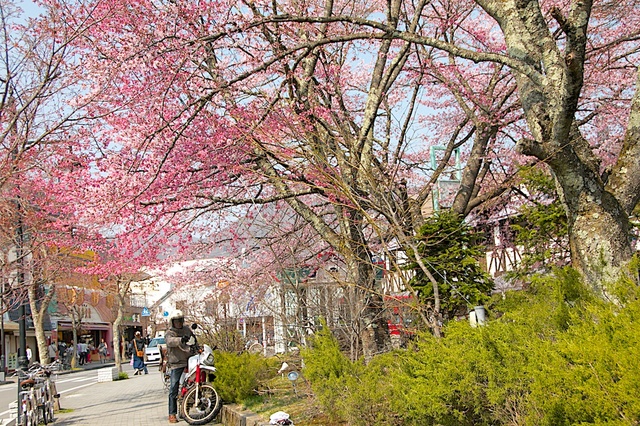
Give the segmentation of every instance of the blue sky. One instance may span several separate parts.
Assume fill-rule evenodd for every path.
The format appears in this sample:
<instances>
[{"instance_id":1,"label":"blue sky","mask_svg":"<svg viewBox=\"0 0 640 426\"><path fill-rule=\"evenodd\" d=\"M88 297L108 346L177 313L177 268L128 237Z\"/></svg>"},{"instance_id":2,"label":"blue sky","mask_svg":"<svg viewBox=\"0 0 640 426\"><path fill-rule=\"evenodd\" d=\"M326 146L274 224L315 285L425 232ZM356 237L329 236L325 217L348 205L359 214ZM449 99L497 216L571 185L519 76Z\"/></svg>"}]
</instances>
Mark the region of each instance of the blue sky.
<instances>
[{"instance_id":1,"label":"blue sky","mask_svg":"<svg viewBox=\"0 0 640 426\"><path fill-rule=\"evenodd\" d=\"M27 17L35 17L40 13L40 9L33 1L27 0L23 0L25 1L19 1L18 0L17 5L23 9L25 15L25 19Z\"/></svg>"}]
</instances>

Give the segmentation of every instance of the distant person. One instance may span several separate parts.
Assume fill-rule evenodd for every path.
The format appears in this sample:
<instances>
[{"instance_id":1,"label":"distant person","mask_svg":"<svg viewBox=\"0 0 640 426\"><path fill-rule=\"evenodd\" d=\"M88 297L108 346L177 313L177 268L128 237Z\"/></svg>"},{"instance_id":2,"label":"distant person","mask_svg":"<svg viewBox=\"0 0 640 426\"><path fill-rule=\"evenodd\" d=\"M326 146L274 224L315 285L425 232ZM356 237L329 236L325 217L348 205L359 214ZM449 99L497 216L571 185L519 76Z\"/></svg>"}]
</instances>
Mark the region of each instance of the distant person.
<instances>
[{"instance_id":1,"label":"distant person","mask_svg":"<svg viewBox=\"0 0 640 426\"><path fill-rule=\"evenodd\" d=\"M107 354L107 345L104 339L101 339L101 341L97 348L98 350L100 360L101 364L106 362Z\"/></svg>"},{"instance_id":2,"label":"distant person","mask_svg":"<svg viewBox=\"0 0 640 426\"><path fill-rule=\"evenodd\" d=\"M31 364L32 356L32 351L28 344L26 347L26 355L28 362L28 364Z\"/></svg>"},{"instance_id":3,"label":"distant person","mask_svg":"<svg viewBox=\"0 0 640 426\"><path fill-rule=\"evenodd\" d=\"M96 348L95 347L91 342L90 340L87 345L87 349L85 357L85 362L92 362L91 357L91 355Z\"/></svg>"},{"instance_id":4,"label":"distant person","mask_svg":"<svg viewBox=\"0 0 640 426\"><path fill-rule=\"evenodd\" d=\"M66 353L66 360L68 365L70 366L74 356L74 347L72 342L69 342L67 346Z\"/></svg>"},{"instance_id":5,"label":"distant person","mask_svg":"<svg viewBox=\"0 0 640 426\"><path fill-rule=\"evenodd\" d=\"M67 345L64 341L60 341L58 344L58 356L60 360L60 362L63 364L63 368L69 365L69 360L67 356Z\"/></svg>"},{"instance_id":6,"label":"distant person","mask_svg":"<svg viewBox=\"0 0 640 426\"><path fill-rule=\"evenodd\" d=\"M57 351L57 346L54 341L51 341L49 345L48 344L48 349L49 363L53 363L56 359Z\"/></svg>"},{"instance_id":7,"label":"distant person","mask_svg":"<svg viewBox=\"0 0 640 426\"><path fill-rule=\"evenodd\" d=\"M184 316L181 310L176 310L170 318L170 329L166 332L165 337L167 349L168 367L170 370L170 382L168 408L169 412L169 423L178 423L177 416L177 400L180 377L184 369L188 364L188 360L191 355L191 347L195 342L193 334L189 327L184 327Z\"/></svg>"},{"instance_id":8,"label":"distant person","mask_svg":"<svg viewBox=\"0 0 640 426\"><path fill-rule=\"evenodd\" d=\"M137 331L133 340L133 356L134 361L133 366L135 371L134 375L140 375L144 370L144 374L148 374L148 370L146 365L144 361L145 347L145 339L141 335L140 331Z\"/></svg>"},{"instance_id":9,"label":"distant person","mask_svg":"<svg viewBox=\"0 0 640 426\"><path fill-rule=\"evenodd\" d=\"M84 341L82 341L77 344L77 348L79 365L84 365L86 361L87 345Z\"/></svg>"}]
</instances>

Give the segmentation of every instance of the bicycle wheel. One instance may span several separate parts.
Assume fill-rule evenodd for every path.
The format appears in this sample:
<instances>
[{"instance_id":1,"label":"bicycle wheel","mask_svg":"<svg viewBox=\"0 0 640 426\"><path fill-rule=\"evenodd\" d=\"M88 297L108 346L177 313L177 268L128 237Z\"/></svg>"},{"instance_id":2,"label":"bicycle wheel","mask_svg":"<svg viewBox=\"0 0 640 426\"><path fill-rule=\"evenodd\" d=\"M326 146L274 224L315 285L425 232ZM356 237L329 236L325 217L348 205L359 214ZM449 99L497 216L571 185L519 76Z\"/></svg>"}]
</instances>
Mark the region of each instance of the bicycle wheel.
<instances>
[{"instance_id":1,"label":"bicycle wheel","mask_svg":"<svg viewBox=\"0 0 640 426\"><path fill-rule=\"evenodd\" d=\"M30 426L36 426L39 424L38 413L38 408L33 400L32 403L31 408L29 412L28 421L27 425Z\"/></svg>"},{"instance_id":2,"label":"bicycle wheel","mask_svg":"<svg viewBox=\"0 0 640 426\"><path fill-rule=\"evenodd\" d=\"M33 417L32 402L30 396L27 391L21 396L21 402L19 408L21 410L20 415L20 426L33 426Z\"/></svg>"},{"instance_id":3,"label":"bicycle wheel","mask_svg":"<svg viewBox=\"0 0 640 426\"><path fill-rule=\"evenodd\" d=\"M209 384L200 384L202 385L192 387L185 395L180 405L181 416L189 425L202 425L211 422L217 415L221 409L222 403L215 389ZM198 397L196 401L196 392Z\"/></svg>"},{"instance_id":4,"label":"bicycle wheel","mask_svg":"<svg viewBox=\"0 0 640 426\"><path fill-rule=\"evenodd\" d=\"M23 415L22 422L23 426L38 426L38 417L37 408L34 401L30 397L25 404L26 409Z\"/></svg>"},{"instance_id":5,"label":"bicycle wheel","mask_svg":"<svg viewBox=\"0 0 640 426\"><path fill-rule=\"evenodd\" d=\"M263 352L264 348L262 344L258 343L254 343L249 347L247 351L252 354L259 354Z\"/></svg>"},{"instance_id":6,"label":"bicycle wheel","mask_svg":"<svg viewBox=\"0 0 640 426\"><path fill-rule=\"evenodd\" d=\"M53 400L52 400L48 402L47 405L48 410L49 418L53 423L54 419L54 404Z\"/></svg>"},{"instance_id":7,"label":"bicycle wheel","mask_svg":"<svg viewBox=\"0 0 640 426\"><path fill-rule=\"evenodd\" d=\"M38 406L38 411L39 415L38 416L41 420L44 425L47 425L50 420L47 412L46 405L43 404L43 405Z\"/></svg>"}]
</instances>

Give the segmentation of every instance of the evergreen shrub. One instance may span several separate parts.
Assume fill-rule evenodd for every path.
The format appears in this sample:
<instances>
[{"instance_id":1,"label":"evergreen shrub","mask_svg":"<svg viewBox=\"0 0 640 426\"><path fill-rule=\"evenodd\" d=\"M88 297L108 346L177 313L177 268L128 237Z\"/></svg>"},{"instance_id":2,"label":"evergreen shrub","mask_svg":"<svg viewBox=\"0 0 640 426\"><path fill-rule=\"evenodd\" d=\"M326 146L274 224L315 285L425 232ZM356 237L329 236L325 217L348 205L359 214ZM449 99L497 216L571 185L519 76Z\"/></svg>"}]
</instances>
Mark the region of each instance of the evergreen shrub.
<instances>
[{"instance_id":1,"label":"evergreen shrub","mask_svg":"<svg viewBox=\"0 0 640 426\"><path fill-rule=\"evenodd\" d=\"M437 339L428 334L420 335L409 349L377 356L367 365L360 361L352 362L339 351L337 343L325 327L316 337L311 348L303 353L305 364L304 372L325 412L354 425L376 424L423 425L640 425L640 338L640 294L637 270L611 288L608 298L595 297L592 291L584 285L575 270L557 269L554 274L535 278L528 290L497 295L488 306L490 318L486 326L473 328L465 321L453 321L446 324L444 338Z\"/></svg>"},{"instance_id":2,"label":"evergreen shrub","mask_svg":"<svg viewBox=\"0 0 640 426\"><path fill-rule=\"evenodd\" d=\"M301 353L304 360L304 375L310 382L315 395L326 414L333 418L340 418L345 415L346 409L344 402L344 391L359 364L351 362L340 350L340 346L337 340L331 333L328 327L324 326L311 338L310 345L313 349L303 349Z\"/></svg>"},{"instance_id":3,"label":"evergreen shrub","mask_svg":"<svg viewBox=\"0 0 640 426\"><path fill-rule=\"evenodd\" d=\"M241 353L216 351L215 355L216 377L214 381L214 385L223 401L239 403L253 395L260 385L261 382L269 377L270 371L274 371L274 366L272 365L275 361L270 362L260 354L253 354L246 352Z\"/></svg>"}]
</instances>

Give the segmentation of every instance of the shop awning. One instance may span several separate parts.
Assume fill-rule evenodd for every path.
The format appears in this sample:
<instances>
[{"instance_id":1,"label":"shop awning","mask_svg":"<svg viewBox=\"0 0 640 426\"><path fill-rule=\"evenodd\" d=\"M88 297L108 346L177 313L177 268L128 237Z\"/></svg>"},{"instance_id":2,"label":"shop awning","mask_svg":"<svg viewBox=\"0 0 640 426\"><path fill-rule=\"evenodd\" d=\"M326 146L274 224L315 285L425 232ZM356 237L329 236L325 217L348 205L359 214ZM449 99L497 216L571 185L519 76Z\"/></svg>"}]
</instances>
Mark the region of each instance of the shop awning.
<instances>
[{"instance_id":1,"label":"shop awning","mask_svg":"<svg viewBox=\"0 0 640 426\"><path fill-rule=\"evenodd\" d=\"M83 322L80 324L80 328L86 330L111 330L111 324L107 323L87 322ZM58 330L72 330L72 321L58 321Z\"/></svg>"},{"instance_id":2,"label":"shop awning","mask_svg":"<svg viewBox=\"0 0 640 426\"><path fill-rule=\"evenodd\" d=\"M5 320L3 324L3 328L5 332L8 331L19 331L19 324L15 322L11 321L7 321Z\"/></svg>"}]
</instances>

